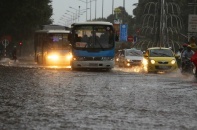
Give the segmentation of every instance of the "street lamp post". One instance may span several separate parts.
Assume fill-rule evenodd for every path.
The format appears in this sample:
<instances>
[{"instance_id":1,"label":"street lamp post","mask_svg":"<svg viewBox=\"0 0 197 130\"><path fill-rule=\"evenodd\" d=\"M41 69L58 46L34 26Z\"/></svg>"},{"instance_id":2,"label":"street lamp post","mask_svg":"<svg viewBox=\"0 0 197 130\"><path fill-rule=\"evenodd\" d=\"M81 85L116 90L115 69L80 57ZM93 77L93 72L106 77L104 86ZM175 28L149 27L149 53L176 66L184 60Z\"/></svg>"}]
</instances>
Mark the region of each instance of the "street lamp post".
<instances>
[{"instance_id":1,"label":"street lamp post","mask_svg":"<svg viewBox=\"0 0 197 130\"><path fill-rule=\"evenodd\" d=\"M80 0L79 1L86 3L86 22L87 20L87 8L88 10L87 5L88 4L87 0L86 1Z\"/></svg>"},{"instance_id":2,"label":"street lamp post","mask_svg":"<svg viewBox=\"0 0 197 130\"><path fill-rule=\"evenodd\" d=\"M64 14L66 14L70 16L71 16L72 22L74 22L74 20L73 16L67 13Z\"/></svg>"},{"instance_id":3,"label":"street lamp post","mask_svg":"<svg viewBox=\"0 0 197 130\"><path fill-rule=\"evenodd\" d=\"M91 2L93 1L90 0L89 4L90 2L90 22L91 20Z\"/></svg>"},{"instance_id":4,"label":"street lamp post","mask_svg":"<svg viewBox=\"0 0 197 130\"><path fill-rule=\"evenodd\" d=\"M102 20L103 18L103 11L104 5L103 0L102 1Z\"/></svg>"},{"instance_id":5,"label":"street lamp post","mask_svg":"<svg viewBox=\"0 0 197 130\"><path fill-rule=\"evenodd\" d=\"M85 3L86 3L86 22L87 20L87 11L88 7L87 9L87 4L90 3L90 9L89 7L90 11L90 22L91 20L91 14L92 8L91 10L92 5L92 1L95 1L96 2L96 0L89 0L89 2L86 0L86 2L82 0L78 0ZM97 5L95 3L95 6ZM95 11L95 14L97 12ZM96 8L96 7L95 8L96 11Z\"/></svg>"},{"instance_id":6,"label":"street lamp post","mask_svg":"<svg viewBox=\"0 0 197 130\"><path fill-rule=\"evenodd\" d=\"M96 19L96 13L97 7L96 9L97 4L97 0L95 0L95 21Z\"/></svg>"},{"instance_id":7,"label":"street lamp post","mask_svg":"<svg viewBox=\"0 0 197 130\"><path fill-rule=\"evenodd\" d=\"M72 8L74 7L69 6L69 8L76 10L76 18L78 18L78 9ZM79 22L79 19L78 20Z\"/></svg>"},{"instance_id":8,"label":"street lamp post","mask_svg":"<svg viewBox=\"0 0 197 130\"><path fill-rule=\"evenodd\" d=\"M114 0L112 0L112 14L113 16L114 8Z\"/></svg>"},{"instance_id":9,"label":"street lamp post","mask_svg":"<svg viewBox=\"0 0 197 130\"><path fill-rule=\"evenodd\" d=\"M125 0L123 0L123 12L124 10L123 15L123 23L124 25L124 21L125 17L124 19L125 15Z\"/></svg>"},{"instance_id":10,"label":"street lamp post","mask_svg":"<svg viewBox=\"0 0 197 130\"><path fill-rule=\"evenodd\" d=\"M75 13L68 10L67 11L73 14L73 22L76 22L76 18L74 17L75 15L74 16Z\"/></svg>"}]
</instances>

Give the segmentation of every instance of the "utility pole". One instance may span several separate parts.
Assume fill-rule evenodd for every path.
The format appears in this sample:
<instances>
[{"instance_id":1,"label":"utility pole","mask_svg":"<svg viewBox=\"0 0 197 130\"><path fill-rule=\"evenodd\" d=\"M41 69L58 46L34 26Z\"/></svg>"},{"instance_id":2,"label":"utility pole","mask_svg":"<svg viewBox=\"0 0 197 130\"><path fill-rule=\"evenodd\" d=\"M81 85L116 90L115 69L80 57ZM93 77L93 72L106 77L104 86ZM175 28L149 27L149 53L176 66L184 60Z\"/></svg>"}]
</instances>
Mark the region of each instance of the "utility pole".
<instances>
[{"instance_id":1,"label":"utility pole","mask_svg":"<svg viewBox=\"0 0 197 130\"><path fill-rule=\"evenodd\" d=\"M103 0L102 1L102 20L103 18L103 11L104 5Z\"/></svg>"},{"instance_id":2,"label":"utility pole","mask_svg":"<svg viewBox=\"0 0 197 130\"><path fill-rule=\"evenodd\" d=\"M114 13L114 0L112 0L112 16Z\"/></svg>"},{"instance_id":3,"label":"utility pole","mask_svg":"<svg viewBox=\"0 0 197 130\"><path fill-rule=\"evenodd\" d=\"M197 0L193 0L192 3L188 3L189 8L190 6L194 8L193 11L193 13L192 11L190 15L189 13L188 20L188 42L190 40L191 36L193 36L197 35L196 27L195 29L193 29L191 28L192 24L194 26L196 26L196 20L195 19L197 18L197 14L196 10L197 12L196 6L197 8Z\"/></svg>"},{"instance_id":4,"label":"utility pole","mask_svg":"<svg viewBox=\"0 0 197 130\"><path fill-rule=\"evenodd\" d=\"M122 23L124 24L125 22L124 18L125 20L125 0L123 0L123 19Z\"/></svg>"}]
</instances>

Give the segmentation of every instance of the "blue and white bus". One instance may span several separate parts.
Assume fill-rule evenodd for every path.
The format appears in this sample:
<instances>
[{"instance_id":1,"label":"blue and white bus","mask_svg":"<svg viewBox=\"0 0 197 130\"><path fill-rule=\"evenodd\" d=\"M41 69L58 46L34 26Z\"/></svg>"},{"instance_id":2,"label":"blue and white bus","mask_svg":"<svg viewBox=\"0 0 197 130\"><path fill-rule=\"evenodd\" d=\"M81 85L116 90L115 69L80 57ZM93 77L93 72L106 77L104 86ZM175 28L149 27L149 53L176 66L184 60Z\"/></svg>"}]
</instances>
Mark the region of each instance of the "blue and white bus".
<instances>
[{"instance_id":1,"label":"blue and white bus","mask_svg":"<svg viewBox=\"0 0 197 130\"><path fill-rule=\"evenodd\" d=\"M71 28L70 41L72 45L72 54L71 67L72 69L85 68L97 68L111 70L114 66L115 45L114 33L113 24L109 22L83 22L81 23L76 23L72 24Z\"/></svg>"}]
</instances>

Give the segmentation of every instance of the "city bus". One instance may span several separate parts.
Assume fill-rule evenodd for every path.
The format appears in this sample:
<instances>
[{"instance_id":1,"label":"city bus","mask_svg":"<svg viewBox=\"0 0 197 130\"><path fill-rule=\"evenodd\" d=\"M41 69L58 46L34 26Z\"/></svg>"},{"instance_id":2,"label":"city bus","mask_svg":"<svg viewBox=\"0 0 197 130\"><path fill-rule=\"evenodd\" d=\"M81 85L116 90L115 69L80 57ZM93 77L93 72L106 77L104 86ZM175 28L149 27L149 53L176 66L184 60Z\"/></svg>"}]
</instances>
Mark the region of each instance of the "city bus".
<instances>
[{"instance_id":1,"label":"city bus","mask_svg":"<svg viewBox=\"0 0 197 130\"><path fill-rule=\"evenodd\" d=\"M94 68L111 70L114 66L115 45L115 41L114 34L113 24L109 22L83 22L79 23L73 23L71 26L71 33L69 37L72 47L72 54L71 67L73 70L83 68Z\"/></svg>"},{"instance_id":2,"label":"city bus","mask_svg":"<svg viewBox=\"0 0 197 130\"><path fill-rule=\"evenodd\" d=\"M42 30L37 30L35 33L34 41L35 53L35 60L38 64L47 65L62 65L69 66L70 64L71 56L72 58L71 47L70 43L68 40L68 36L70 32L69 30L61 29L46 29Z\"/></svg>"}]
</instances>

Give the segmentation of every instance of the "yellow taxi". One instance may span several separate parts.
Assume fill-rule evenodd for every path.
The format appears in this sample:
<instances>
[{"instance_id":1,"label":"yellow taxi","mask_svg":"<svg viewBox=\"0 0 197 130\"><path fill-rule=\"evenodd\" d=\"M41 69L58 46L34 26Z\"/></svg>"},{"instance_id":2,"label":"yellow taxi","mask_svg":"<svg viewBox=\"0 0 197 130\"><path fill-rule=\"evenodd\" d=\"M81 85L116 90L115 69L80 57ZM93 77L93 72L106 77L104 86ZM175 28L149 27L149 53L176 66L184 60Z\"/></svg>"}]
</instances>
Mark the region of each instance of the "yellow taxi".
<instances>
[{"instance_id":1,"label":"yellow taxi","mask_svg":"<svg viewBox=\"0 0 197 130\"><path fill-rule=\"evenodd\" d=\"M169 72L177 69L178 67L177 62L175 56L175 55L171 49L170 48L158 47L151 47L153 48L148 48L144 54L143 65L145 71L148 72Z\"/></svg>"}]
</instances>

